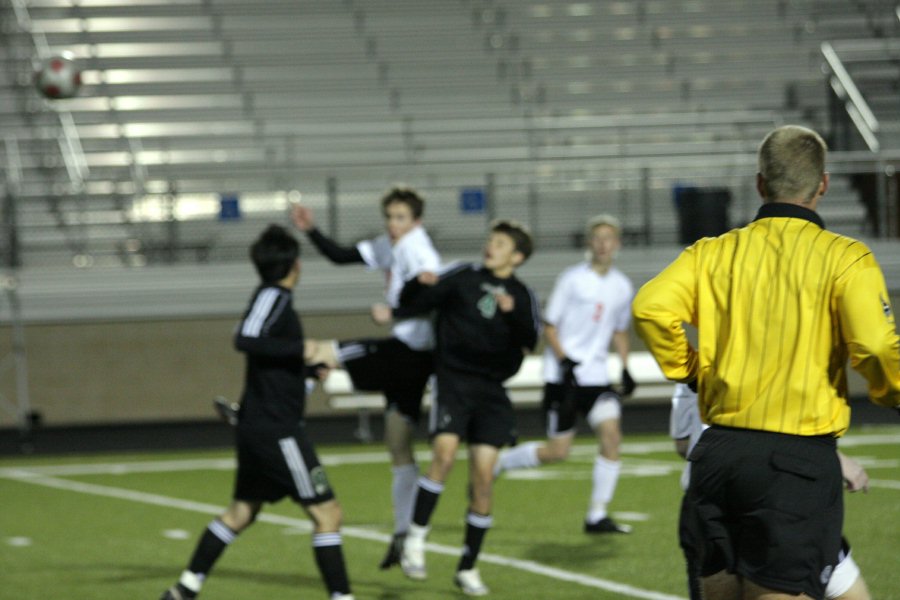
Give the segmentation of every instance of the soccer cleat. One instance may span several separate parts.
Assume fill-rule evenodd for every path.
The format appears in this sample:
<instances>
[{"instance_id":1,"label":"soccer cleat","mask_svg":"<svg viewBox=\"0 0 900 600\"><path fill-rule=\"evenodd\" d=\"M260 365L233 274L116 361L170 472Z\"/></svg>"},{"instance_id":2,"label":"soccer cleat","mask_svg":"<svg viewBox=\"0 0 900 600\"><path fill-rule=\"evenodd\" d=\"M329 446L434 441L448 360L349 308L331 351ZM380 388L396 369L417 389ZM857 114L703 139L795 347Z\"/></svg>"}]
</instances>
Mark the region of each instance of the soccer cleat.
<instances>
[{"instance_id":1,"label":"soccer cleat","mask_svg":"<svg viewBox=\"0 0 900 600\"><path fill-rule=\"evenodd\" d=\"M632 530L631 526L617 523L609 517L606 517L594 523L586 522L584 524L584 532L590 534L615 533L630 533Z\"/></svg>"},{"instance_id":2,"label":"soccer cleat","mask_svg":"<svg viewBox=\"0 0 900 600\"><path fill-rule=\"evenodd\" d=\"M236 426L239 420L238 415L240 405L236 402L229 402L224 396L218 396L213 399L213 405L216 412L220 417L223 420L231 426Z\"/></svg>"},{"instance_id":3,"label":"soccer cleat","mask_svg":"<svg viewBox=\"0 0 900 600\"><path fill-rule=\"evenodd\" d=\"M489 594L489 590L484 584L477 568L457 571L454 577L454 584L465 594L471 596L481 596Z\"/></svg>"},{"instance_id":4,"label":"soccer cleat","mask_svg":"<svg viewBox=\"0 0 900 600\"><path fill-rule=\"evenodd\" d=\"M160 596L160 600L191 600L197 597L197 594L191 592L181 585L177 584L168 589Z\"/></svg>"},{"instance_id":5,"label":"soccer cleat","mask_svg":"<svg viewBox=\"0 0 900 600\"><path fill-rule=\"evenodd\" d=\"M416 536L407 535L404 541L400 557L400 565L403 572L408 578L416 580L422 580L426 579L427 575L425 564L425 538Z\"/></svg>"},{"instance_id":6,"label":"soccer cleat","mask_svg":"<svg viewBox=\"0 0 900 600\"><path fill-rule=\"evenodd\" d=\"M401 561L401 555L406 537L406 533L395 533L393 536L388 548L387 552L379 566L380 570L386 570L395 565L399 565Z\"/></svg>"},{"instance_id":7,"label":"soccer cleat","mask_svg":"<svg viewBox=\"0 0 900 600\"><path fill-rule=\"evenodd\" d=\"M338 595L334 595L329 599L332 600L355 600L353 595L351 594L336 594Z\"/></svg>"}]
</instances>

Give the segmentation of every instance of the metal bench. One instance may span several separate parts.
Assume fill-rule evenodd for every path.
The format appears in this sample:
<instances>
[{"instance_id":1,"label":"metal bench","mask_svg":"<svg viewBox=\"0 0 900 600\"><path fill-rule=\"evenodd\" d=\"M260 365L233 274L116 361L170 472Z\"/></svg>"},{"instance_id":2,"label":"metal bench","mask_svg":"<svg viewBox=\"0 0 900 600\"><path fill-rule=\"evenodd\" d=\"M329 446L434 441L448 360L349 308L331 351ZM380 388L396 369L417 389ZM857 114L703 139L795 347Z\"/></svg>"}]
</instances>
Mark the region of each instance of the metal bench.
<instances>
[{"instance_id":1,"label":"metal bench","mask_svg":"<svg viewBox=\"0 0 900 600\"><path fill-rule=\"evenodd\" d=\"M323 386L330 407L339 412L356 411L358 424L355 434L360 441L372 441L371 415L373 411L381 411L384 406L383 395L376 393L355 391L346 371L338 369L332 372ZM629 371L639 385L628 402L651 403L666 401L671 397L672 383L665 378L649 351L631 352L628 363ZM541 401L544 382L542 376L542 355L528 355L516 375L504 384L515 407L537 407ZM609 355L608 367L613 384L618 384L621 371L621 361L617 355ZM426 390L423 403L427 408L431 403L430 390Z\"/></svg>"}]
</instances>

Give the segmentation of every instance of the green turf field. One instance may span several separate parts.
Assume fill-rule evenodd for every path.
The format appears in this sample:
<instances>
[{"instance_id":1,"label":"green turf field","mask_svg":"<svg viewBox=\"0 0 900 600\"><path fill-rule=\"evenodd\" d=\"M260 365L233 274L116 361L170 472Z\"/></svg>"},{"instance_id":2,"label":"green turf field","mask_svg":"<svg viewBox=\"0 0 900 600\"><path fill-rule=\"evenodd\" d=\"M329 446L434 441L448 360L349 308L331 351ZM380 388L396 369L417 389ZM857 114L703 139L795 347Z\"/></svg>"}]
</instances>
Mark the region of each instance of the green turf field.
<instances>
[{"instance_id":1,"label":"green turf field","mask_svg":"<svg viewBox=\"0 0 900 600\"><path fill-rule=\"evenodd\" d=\"M230 497L233 464L230 451L20 458L0 459L0 599L109 600L156 598L183 569L199 534ZM506 474L497 484L494 527L487 537L479 567L495 599L552 598L604 600L625 598L670 599L686 597L681 559L675 536L681 463L665 436L630 436L625 443L622 474L612 509L613 515L635 527L632 535L588 536L580 531L589 492L593 447L585 439L567 464ZM450 583L464 526L466 462L458 462L434 516L427 582L409 582L398 570L378 571L392 521L389 499L390 476L385 454L378 445L320 446L329 476L345 509L344 549L357 599L438 599L462 597ZM202 597L215 599L280 598L326 598L311 553L308 525L298 507L284 501L265 512L260 522L242 535L225 554L205 586ZM875 599L900 599L900 575L897 566L900 531L900 426L856 428L841 443L842 450L864 463L873 482L869 494L848 495L845 531Z\"/></svg>"}]
</instances>

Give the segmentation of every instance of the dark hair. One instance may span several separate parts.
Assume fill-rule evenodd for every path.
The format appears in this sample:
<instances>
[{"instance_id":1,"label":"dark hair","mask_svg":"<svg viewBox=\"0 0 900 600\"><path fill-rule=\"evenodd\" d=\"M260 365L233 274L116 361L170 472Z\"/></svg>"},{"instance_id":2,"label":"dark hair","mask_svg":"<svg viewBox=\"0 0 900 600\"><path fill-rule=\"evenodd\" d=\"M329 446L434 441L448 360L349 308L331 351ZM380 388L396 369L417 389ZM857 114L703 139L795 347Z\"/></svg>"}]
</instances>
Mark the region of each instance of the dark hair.
<instances>
[{"instance_id":1,"label":"dark hair","mask_svg":"<svg viewBox=\"0 0 900 600\"><path fill-rule=\"evenodd\" d=\"M383 195L381 200L382 212L386 211L388 205L397 202L405 204L410 208L413 218L418 219L423 217L425 201L416 190L410 187L402 186L394 186Z\"/></svg>"},{"instance_id":2,"label":"dark hair","mask_svg":"<svg viewBox=\"0 0 900 600\"><path fill-rule=\"evenodd\" d=\"M274 283L286 277L290 272L300 253L300 244L289 231L279 225L271 224L264 230L250 248L250 258L264 283Z\"/></svg>"},{"instance_id":3,"label":"dark hair","mask_svg":"<svg viewBox=\"0 0 900 600\"><path fill-rule=\"evenodd\" d=\"M491 232L500 233L507 235L513 240L516 251L520 252L526 261L529 258L533 251L534 244L533 239L527 227L517 221L511 220L496 220L491 225Z\"/></svg>"}]
</instances>

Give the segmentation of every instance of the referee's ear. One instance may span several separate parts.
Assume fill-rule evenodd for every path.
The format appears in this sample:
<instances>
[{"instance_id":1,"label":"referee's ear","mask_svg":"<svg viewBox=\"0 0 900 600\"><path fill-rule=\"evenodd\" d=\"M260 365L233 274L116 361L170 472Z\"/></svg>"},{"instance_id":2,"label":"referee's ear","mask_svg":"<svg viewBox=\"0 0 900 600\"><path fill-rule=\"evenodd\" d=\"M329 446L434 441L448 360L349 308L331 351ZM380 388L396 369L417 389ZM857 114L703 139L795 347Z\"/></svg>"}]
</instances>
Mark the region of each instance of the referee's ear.
<instances>
[{"instance_id":1,"label":"referee's ear","mask_svg":"<svg viewBox=\"0 0 900 600\"><path fill-rule=\"evenodd\" d=\"M816 210L818 203L828 190L830 181L830 177L828 172L824 172L821 180L814 194L808 201L803 203L806 206L812 210Z\"/></svg>"},{"instance_id":2,"label":"referee's ear","mask_svg":"<svg viewBox=\"0 0 900 600\"><path fill-rule=\"evenodd\" d=\"M826 194L830 184L830 175L828 172L824 172L819 187L817 191L817 196L820 198Z\"/></svg>"},{"instance_id":3,"label":"referee's ear","mask_svg":"<svg viewBox=\"0 0 900 600\"><path fill-rule=\"evenodd\" d=\"M756 188L760 197L764 202L768 202L768 190L767 186L766 181L762 174L758 172L756 178Z\"/></svg>"}]
</instances>

